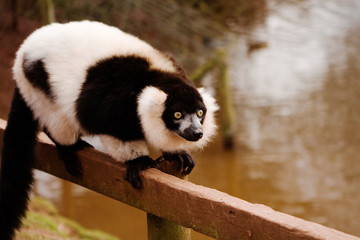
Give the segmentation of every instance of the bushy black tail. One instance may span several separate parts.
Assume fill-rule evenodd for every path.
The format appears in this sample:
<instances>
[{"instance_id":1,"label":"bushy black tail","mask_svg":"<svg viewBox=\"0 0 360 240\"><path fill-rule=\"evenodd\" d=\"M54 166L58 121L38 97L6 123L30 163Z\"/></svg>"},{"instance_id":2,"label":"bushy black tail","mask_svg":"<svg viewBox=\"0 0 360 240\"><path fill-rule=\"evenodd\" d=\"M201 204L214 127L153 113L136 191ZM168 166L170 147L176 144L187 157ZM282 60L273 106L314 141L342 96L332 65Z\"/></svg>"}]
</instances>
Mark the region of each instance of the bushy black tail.
<instances>
[{"instance_id":1,"label":"bushy black tail","mask_svg":"<svg viewBox=\"0 0 360 240\"><path fill-rule=\"evenodd\" d=\"M6 129L3 138L3 145L0 178L0 240L8 240L13 238L15 230L20 227L22 218L25 214L30 191L33 180L32 170L34 162L34 149L38 127L38 123L34 120L32 112L24 101L17 88L15 88L12 104Z\"/></svg>"}]
</instances>

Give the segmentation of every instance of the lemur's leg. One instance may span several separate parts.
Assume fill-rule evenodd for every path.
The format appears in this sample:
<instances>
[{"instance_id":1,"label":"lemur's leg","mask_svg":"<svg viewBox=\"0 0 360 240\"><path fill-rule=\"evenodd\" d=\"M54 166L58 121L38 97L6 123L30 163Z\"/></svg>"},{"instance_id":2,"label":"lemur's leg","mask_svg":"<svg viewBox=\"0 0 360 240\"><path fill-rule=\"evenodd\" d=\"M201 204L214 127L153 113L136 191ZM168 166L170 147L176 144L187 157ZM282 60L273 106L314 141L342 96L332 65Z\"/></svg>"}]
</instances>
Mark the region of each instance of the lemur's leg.
<instances>
[{"instance_id":1,"label":"lemur's leg","mask_svg":"<svg viewBox=\"0 0 360 240\"><path fill-rule=\"evenodd\" d=\"M140 178L140 173L145 170L149 168L157 168L158 166L157 162L150 158L148 148L144 140L128 141L122 141L116 138L106 135L100 135L101 142L102 142L107 153L111 156L116 160L120 162L125 162L126 168L125 179L131 183L134 188L140 189L144 188Z\"/></svg>"},{"instance_id":2,"label":"lemur's leg","mask_svg":"<svg viewBox=\"0 0 360 240\"><path fill-rule=\"evenodd\" d=\"M163 156L164 160L171 162L174 161L178 161L182 170L182 174L185 175L186 175L190 174L195 165L195 161L187 152L183 151L179 152L163 152Z\"/></svg>"},{"instance_id":3,"label":"lemur's leg","mask_svg":"<svg viewBox=\"0 0 360 240\"><path fill-rule=\"evenodd\" d=\"M64 161L65 167L68 172L72 175L78 177L82 175L83 173L83 169L81 163L77 157L76 152L87 147L91 147L93 146L84 141L80 139L77 140L74 144L68 145L63 145L57 142L45 128L44 131L47 135L55 144L57 148L58 154L60 159Z\"/></svg>"}]
</instances>

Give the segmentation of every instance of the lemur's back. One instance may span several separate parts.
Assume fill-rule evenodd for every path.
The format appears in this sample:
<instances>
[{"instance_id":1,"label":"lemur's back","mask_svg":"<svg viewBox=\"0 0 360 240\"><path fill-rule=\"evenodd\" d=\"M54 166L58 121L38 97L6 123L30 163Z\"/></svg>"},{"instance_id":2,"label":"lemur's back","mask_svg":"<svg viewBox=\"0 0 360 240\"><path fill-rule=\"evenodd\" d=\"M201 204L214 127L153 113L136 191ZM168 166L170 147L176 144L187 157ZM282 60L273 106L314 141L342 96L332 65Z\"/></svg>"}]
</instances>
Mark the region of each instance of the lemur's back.
<instances>
[{"instance_id":1,"label":"lemur's back","mask_svg":"<svg viewBox=\"0 0 360 240\"><path fill-rule=\"evenodd\" d=\"M127 56L131 55L142 56L151 62L152 67L166 71L174 71L174 65L162 54L143 41L116 28L97 22L84 21L82 22L73 22L66 24L52 24L41 28L30 35L24 42L18 51L13 69L14 77L18 87L25 100L29 105L42 126L45 126L59 143L68 144L72 143L83 130L76 118L76 101L79 96L82 86L86 79L90 67L96 64L101 60L114 56Z\"/></svg>"}]
</instances>

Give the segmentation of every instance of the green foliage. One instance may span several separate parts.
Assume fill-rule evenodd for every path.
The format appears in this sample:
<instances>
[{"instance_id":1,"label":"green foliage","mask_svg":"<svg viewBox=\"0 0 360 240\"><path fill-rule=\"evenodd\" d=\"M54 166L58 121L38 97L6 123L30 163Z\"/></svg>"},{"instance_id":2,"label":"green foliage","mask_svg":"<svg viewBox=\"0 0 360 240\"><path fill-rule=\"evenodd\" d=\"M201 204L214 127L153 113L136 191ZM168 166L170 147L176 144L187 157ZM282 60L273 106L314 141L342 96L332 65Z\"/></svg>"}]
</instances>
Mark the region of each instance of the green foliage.
<instances>
[{"instance_id":1,"label":"green foliage","mask_svg":"<svg viewBox=\"0 0 360 240\"><path fill-rule=\"evenodd\" d=\"M75 231L78 236L79 239L94 240L117 240L119 239L111 235L98 230L90 230L83 227L81 225L74 221L70 220L66 218L60 217L59 220L64 224Z\"/></svg>"},{"instance_id":2,"label":"green foliage","mask_svg":"<svg viewBox=\"0 0 360 240\"><path fill-rule=\"evenodd\" d=\"M118 240L118 238L97 230L90 230L83 227L79 224L73 221L58 215L58 212L54 205L44 199L35 196L30 203L29 209L23 222L23 225L19 232L17 232L16 238L27 240L70 239L102 240Z\"/></svg>"},{"instance_id":3,"label":"green foliage","mask_svg":"<svg viewBox=\"0 0 360 240\"><path fill-rule=\"evenodd\" d=\"M209 1L191 0L187 1L175 0L162 1L158 0L94 0L90 1L86 0L51 0L54 6L56 18L57 22L66 22L86 19L100 21L110 25L114 25L127 32L129 32L148 42L156 48L166 52L171 52L182 65L190 72L194 70L200 62L210 57L215 45L222 44L222 38L230 31L239 31L243 32L247 28L251 28L254 23L261 22L266 12L267 5L265 0L233 0L225 1L219 0ZM40 20L41 13L39 8L35 7L38 1L51 1L49 0L13 0L20 4L17 16L18 15L30 17Z\"/></svg>"},{"instance_id":4,"label":"green foliage","mask_svg":"<svg viewBox=\"0 0 360 240\"><path fill-rule=\"evenodd\" d=\"M232 24L251 25L254 21L252 20L263 18L259 15L266 13L266 0L229 0L225 1L221 0L190 0L186 1L176 0L180 4L186 4L190 6L198 11L206 17L211 19L215 22L219 23L224 27L231 27Z\"/></svg>"}]
</instances>

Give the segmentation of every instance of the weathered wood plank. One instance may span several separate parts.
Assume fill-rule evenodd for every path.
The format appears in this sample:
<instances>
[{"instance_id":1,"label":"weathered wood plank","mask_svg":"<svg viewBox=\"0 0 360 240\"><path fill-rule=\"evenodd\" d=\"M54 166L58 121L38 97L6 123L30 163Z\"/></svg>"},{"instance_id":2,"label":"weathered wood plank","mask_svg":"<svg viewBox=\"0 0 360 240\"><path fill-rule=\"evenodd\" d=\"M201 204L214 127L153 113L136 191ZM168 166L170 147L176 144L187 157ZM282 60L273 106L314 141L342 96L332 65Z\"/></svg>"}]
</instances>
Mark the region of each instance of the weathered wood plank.
<instances>
[{"instance_id":1,"label":"weathered wood plank","mask_svg":"<svg viewBox=\"0 0 360 240\"><path fill-rule=\"evenodd\" d=\"M84 174L82 178L74 178L67 173L62 162L57 156L56 149L45 136L41 134L36 149L37 160L35 164L37 168L51 174L78 184L152 214L189 228L214 238L231 240L238 239L272 239L276 240L289 239L297 240L298 239L317 240L321 239L338 240L360 239L336 230L275 211L263 205L252 204L219 191L194 184L163 173L155 169L145 171L142 178L144 187L141 191L133 189L129 183L124 180L125 167L104 154L92 149L78 152L78 154L84 169ZM0 134L2 138L5 122L0 120Z\"/></svg>"}]
</instances>

